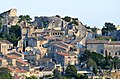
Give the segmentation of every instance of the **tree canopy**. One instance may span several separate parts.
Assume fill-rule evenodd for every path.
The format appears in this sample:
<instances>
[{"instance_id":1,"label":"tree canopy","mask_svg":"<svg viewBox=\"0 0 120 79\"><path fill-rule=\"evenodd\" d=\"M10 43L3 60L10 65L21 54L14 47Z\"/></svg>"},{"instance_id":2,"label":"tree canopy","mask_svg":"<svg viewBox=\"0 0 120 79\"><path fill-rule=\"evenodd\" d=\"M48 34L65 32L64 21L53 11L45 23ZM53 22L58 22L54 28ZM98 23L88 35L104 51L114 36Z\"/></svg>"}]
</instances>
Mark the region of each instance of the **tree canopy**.
<instances>
[{"instance_id":1,"label":"tree canopy","mask_svg":"<svg viewBox=\"0 0 120 79\"><path fill-rule=\"evenodd\" d=\"M18 41L21 39L21 30L20 26L16 25L17 26L11 26L9 29L9 33L8 34L4 32L0 33L0 38L6 40L11 41L9 42L13 43L14 46L17 46Z\"/></svg>"},{"instance_id":2,"label":"tree canopy","mask_svg":"<svg viewBox=\"0 0 120 79\"><path fill-rule=\"evenodd\" d=\"M10 73L10 70L6 68L0 68L0 79L13 79Z\"/></svg>"},{"instance_id":3,"label":"tree canopy","mask_svg":"<svg viewBox=\"0 0 120 79\"><path fill-rule=\"evenodd\" d=\"M110 69L114 68L115 69L119 69L120 67L119 65L120 61L118 57L112 57L106 54L105 57L101 54L94 52L90 52L89 50L85 50L84 52L79 59L80 59L80 62L82 62L86 61L87 63L86 62L87 66L88 67L93 66L95 69L97 65L97 69L99 67L103 69Z\"/></svg>"},{"instance_id":4,"label":"tree canopy","mask_svg":"<svg viewBox=\"0 0 120 79\"><path fill-rule=\"evenodd\" d=\"M75 66L73 65L68 65L65 71L66 76L70 77L70 78L78 76L77 75L77 70Z\"/></svg>"},{"instance_id":5,"label":"tree canopy","mask_svg":"<svg viewBox=\"0 0 120 79\"><path fill-rule=\"evenodd\" d=\"M104 35L108 35L108 33L113 31L117 29L116 28L114 24L109 22L106 22L103 27L102 30L102 34Z\"/></svg>"},{"instance_id":6,"label":"tree canopy","mask_svg":"<svg viewBox=\"0 0 120 79\"><path fill-rule=\"evenodd\" d=\"M26 77L26 79L39 79L37 77L33 76L29 77Z\"/></svg>"},{"instance_id":7,"label":"tree canopy","mask_svg":"<svg viewBox=\"0 0 120 79\"><path fill-rule=\"evenodd\" d=\"M29 24L31 22L32 18L30 18L30 15L20 15L19 18L19 22L23 21L27 21Z\"/></svg>"},{"instance_id":8,"label":"tree canopy","mask_svg":"<svg viewBox=\"0 0 120 79\"><path fill-rule=\"evenodd\" d=\"M68 22L72 21L71 20L71 17L67 16L66 16L62 19Z\"/></svg>"}]
</instances>

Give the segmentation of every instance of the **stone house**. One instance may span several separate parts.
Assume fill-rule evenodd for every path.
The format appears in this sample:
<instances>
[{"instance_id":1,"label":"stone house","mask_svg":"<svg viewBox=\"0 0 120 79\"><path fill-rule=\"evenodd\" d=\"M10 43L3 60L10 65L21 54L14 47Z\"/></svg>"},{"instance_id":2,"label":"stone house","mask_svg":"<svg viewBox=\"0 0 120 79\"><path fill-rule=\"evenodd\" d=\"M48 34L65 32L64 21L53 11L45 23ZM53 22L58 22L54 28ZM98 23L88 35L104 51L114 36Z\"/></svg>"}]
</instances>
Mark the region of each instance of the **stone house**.
<instances>
[{"instance_id":1,"label":"stone house","mask_svg":"<svg viewBox=\"0 0 120 79\"><path fill-rule=\"evenodd\" d=\"M8 65L17 66L16 63L17 58L18 59L22 59L22 57L15 55L5 55L5 59L7 60L8 64Z\"/></svg>"},{"instance_id":2,"label":"stone house","mask_svg":"<svg viewBox=\"0 0 120 79\"><path fill-rule=\"evenodd\" d=\"M33 47L40 50L41 56L41 58L44 57L47 52L47 47L46 49L45 44L49 43L48 42L48 40L43 37L38 37L34 38L32 37L28 39L28 46Z\"/></svg>"},{"instance_id":3,"label":"stone house","mask_svg":"<svg viewBox=\"0 0 120 79\"><path fill-rule=\"evenodd\" d=\"M106 54L112 56L112 57L116 56L120 57L120 41L111 41L97 40L91 40L93 41L88 41L87 44L87 49L91 51L99 53L105 56Z\"/></svg>"},{"instance_id":4,"label":"stone house","mask_svg":"<svg viewBox=\"0 0 120 79\"><path fill-rule=\"evenodd\" d=\"M4 67L8 65L8 63L6 59L0 57L0 67Z\"/></svg>"},{"instance_id":5,"label":"stone house","mask_svg":"<svg viewBox=\"0 0 120 79\"><path fill-rule=\"evenodd\" d=\"M0 43L0 52L3 54L8 54L9 50L13 48L13 44L10 42L6 40L1 40Z\"/></svg>"},{"instance_id":6,"label":"stone house","mask_svg":"<svg viewBox=\"0 0 120 79\"><path fill-rule=\"evenodd\" d=\"M68 52L56 51L54 58L55 57L54 59L56 60L56 63L61 64L61 66L65 67L69 64L75 65L78 64L78 58L77 54L76 54L73 52Z\"/></svg>"},{"instance_id":7,"label":"stone house","mask_svg":"<svg viewBox=\"0 0 120 79\"><path fill-rule=\"evenodd\" d=\"M36 49L33 48L33 49L29 51L23 52L24 56L24 59L28 61L31 65L37 65L36 61L38 61L41 57L40 51Z\"/></svg>"}]
</instances>

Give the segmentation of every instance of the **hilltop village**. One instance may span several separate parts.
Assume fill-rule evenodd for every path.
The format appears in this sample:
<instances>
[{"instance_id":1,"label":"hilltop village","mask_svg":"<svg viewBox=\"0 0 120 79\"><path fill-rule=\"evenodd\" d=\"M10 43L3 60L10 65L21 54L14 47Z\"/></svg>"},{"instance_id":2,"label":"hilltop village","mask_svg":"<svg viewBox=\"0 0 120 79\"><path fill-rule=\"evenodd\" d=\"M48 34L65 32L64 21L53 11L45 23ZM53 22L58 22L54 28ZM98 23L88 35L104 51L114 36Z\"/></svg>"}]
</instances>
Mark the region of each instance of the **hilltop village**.
<instances>
[{"instance_id":1,"label":"hilltop village","mask_svg":"<svg viewBox=\"0 0 120 79\"><path fill-rule=\"evenodd\" d=\"M74 18L66 16L63 18L58 15L49 17L47 16L39 16L41 17L36 16L33 21L30 20L32 20L29 15L23 15L17 16L17 9L11 9L9 10L4 12L0 14L0 68L6 68L10 70L10 73L13 78L14 79L26 79L30 77L37 77L32 79L34 79L38 78L47 79L51 78L52 79L72 79L70 78L77 79L120 79L120 75L119 71L120 65L120 59L119 61L120 55L120 39L119 35L120 31L120 26L117 26L114 30L114 27L106 32L106 28L100 29L96 27L91 28L83 24L77 19L79 18ZM112 26L112 24L108 23L106 23L106 27L108 25Z\"/></svg>"}]
</instances>

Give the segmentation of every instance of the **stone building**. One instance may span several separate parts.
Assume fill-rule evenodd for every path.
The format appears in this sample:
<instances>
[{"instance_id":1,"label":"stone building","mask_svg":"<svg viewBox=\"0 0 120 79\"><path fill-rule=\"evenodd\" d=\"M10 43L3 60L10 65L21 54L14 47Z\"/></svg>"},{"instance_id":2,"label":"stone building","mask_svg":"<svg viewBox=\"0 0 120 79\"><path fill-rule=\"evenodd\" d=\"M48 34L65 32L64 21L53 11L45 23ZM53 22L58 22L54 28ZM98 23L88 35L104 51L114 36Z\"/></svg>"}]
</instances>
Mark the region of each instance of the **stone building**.
<instances>
[{"instance_id":1,"label":"stone building","mask_svg":"<svg viewBox=\"0 0 120 79\"><path fill-rule=\"evenodd\" d=\"M10 49L14 48L13 47L13 44L10 42L6 40L1 40L0 43L0 52L3 54L8 54Z\"/></svg>"},{"instance_id":2,"label":"stone building","mask_svg":"<svg viewBox=\"0 0 120 79\"><path fill-rule=\"evenodd\" d=\"M61 66L65 67L69 64L75 65L78 64L78 57L76 53L72 52L68 52L56 51L55 56L56 63L61 64Z\"/></svg>"},{"instance_id":3,"label":"stone building","mask_svg":"<svg viewBox=\"0 0 120 79\"><path fill-rule=\"evenodd\" d=\"M87 49L93 52L96 52L104 55L105 57L106 54L113 57L116 56L120 57L120 41L111 41L97 40L91 40L93 41L88 41L87 44Z\"/></svg>"}]
</instances>

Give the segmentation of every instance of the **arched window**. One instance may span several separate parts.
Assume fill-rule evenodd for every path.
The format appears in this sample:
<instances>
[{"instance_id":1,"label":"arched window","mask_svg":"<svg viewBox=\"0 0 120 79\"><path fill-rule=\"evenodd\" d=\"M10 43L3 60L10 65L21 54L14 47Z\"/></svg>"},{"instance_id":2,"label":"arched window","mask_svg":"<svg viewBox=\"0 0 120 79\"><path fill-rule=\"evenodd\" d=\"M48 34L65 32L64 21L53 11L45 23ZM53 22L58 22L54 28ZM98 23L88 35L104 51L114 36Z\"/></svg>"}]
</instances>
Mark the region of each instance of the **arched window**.
<instances>
[{"instance_id":1,"label":"arched window","mask_svg":"<svg viewBox=\"0 0 120 79\"><path fill-rule=\"evenodd\" d=\"M109 55L111 55L111 52L109 52Z\"/></svg>"}]
</instances>

